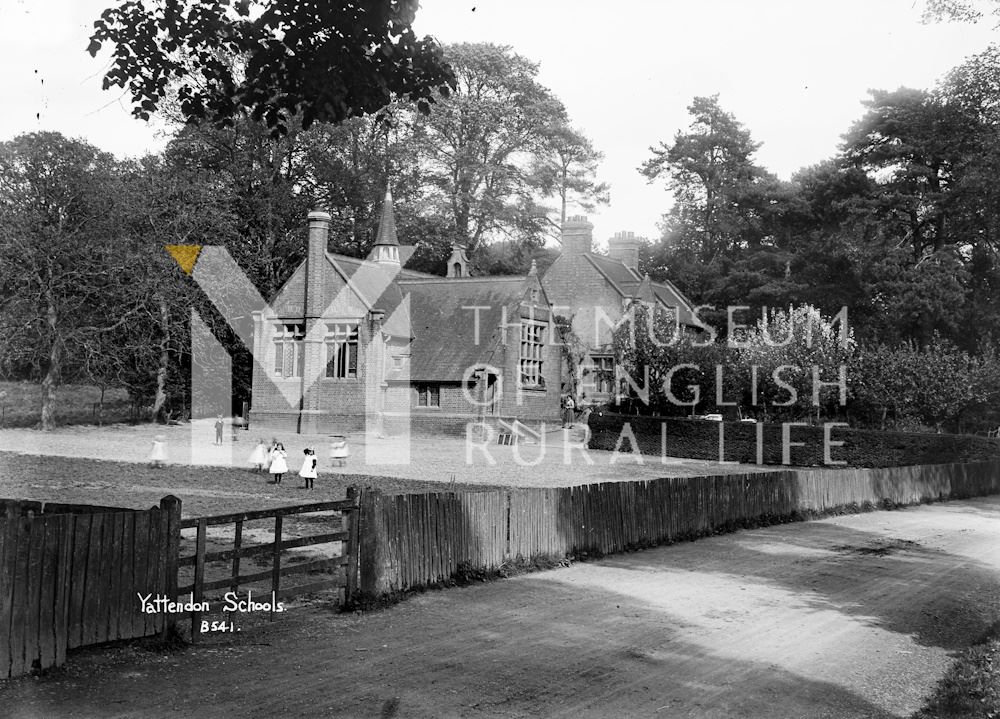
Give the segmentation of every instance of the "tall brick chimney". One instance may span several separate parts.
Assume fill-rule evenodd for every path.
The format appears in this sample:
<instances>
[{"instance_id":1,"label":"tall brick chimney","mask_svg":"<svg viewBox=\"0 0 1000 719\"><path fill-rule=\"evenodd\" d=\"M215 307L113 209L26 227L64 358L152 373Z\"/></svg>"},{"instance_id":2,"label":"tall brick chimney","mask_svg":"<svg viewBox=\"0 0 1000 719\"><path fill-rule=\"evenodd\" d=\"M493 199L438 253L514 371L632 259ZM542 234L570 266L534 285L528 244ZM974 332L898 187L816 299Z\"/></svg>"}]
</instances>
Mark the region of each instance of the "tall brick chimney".
<instances>
[{"instance_id":1,"label":"tall brick chimney","mask_svg":"<svg viewBox=\"0 0 1000 719\"><path fill-rule=\"evenodd\" d=\"M635 236L633 232L616 232L613 238L609 239L608 244L610 257L620 261L628 267L634 270L638 270L639 256L639 250L641 239Z\"/></svg>"},{"instance_id":2,"label":"tall brick chimney","mask_svg":"<svg viewBox=\"0 0 1000 719\"><path fill-rule=\"evenodd\" d=\"M586 216L579 215L569 217L562 225L561 234L562 254L581 254L592 251L593 231L593 225L588 221Z\"/></svg>"},{"instance_id":3,"label":"tall brick chimney","mask_svg":"<svg viewBox=\"0 0 1000 719\"><path fill-rule=\"evenodd\" d=\"M322 305L323 299L323 285L326 262L326 253L328 245L328 235L331 216L325 211L314 211L309 213L308 218L309 224L306 281L305 316L309 318L316 318L321 316L324 309Z\"/></svg>"}]
</instances>

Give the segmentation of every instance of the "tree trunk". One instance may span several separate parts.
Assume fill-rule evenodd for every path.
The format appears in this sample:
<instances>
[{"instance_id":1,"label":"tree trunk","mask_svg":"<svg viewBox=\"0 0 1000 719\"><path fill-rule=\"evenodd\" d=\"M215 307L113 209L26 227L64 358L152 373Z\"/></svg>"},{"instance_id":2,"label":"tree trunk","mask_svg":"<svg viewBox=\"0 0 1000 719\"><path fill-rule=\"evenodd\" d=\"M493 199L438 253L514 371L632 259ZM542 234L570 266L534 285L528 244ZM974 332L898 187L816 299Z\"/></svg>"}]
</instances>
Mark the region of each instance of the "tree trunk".
<instances>
[{"instance_id":1,"label":"tree trunk","mask_svg":"<svg viewBox=\"0 0 1000 719\"><path fill-rule=\"evenodd\" d=\"M161 334L159 364L156 380L156 389L152 412L155 421L162 424L166 423L165 407L166 399L166 383L169 359L169 317L167 303L161 296L159 300L160 320L160 328Z\"/></svg>"},{"instance_id":2,"label":"tree trunk","mask_svg":"<svg viewBox=\"0 0 1000 719\"><path fill-rule=\"evenodd\" d=\"M100 399L99 399L97 416L98 426L103 426L103 419L104 401L106 389L105 385L101 384L100 388L101 390Z\"/></svg>"},{"instance_id":3,"label":"tree trunk","mask_svg":"<svg viewBox=\"0 0 1000 719\"><path fill-rule=\"evenodd\" d=\"M47 310L47 323L52 333L52 342L49 353L49 360L47 370L41 385L41 430L50 432L55 426L56 389L58 384L62 350L61 340L56 329L57 317L55 307L50 304Z\"/></svg>"}]
</instances>

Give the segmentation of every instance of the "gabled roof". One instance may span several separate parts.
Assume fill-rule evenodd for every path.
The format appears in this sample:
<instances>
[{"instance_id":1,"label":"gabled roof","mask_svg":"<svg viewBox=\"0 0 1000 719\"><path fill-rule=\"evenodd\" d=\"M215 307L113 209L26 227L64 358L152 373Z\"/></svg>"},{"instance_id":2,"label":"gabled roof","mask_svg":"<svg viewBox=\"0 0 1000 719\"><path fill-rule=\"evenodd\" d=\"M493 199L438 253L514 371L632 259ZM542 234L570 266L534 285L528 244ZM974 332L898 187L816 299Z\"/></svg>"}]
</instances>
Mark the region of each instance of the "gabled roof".
<instances>
[{"instance_id":1,"label":"gabled roof","mask_svg":"<svg viewBox=\"0 0 1000 719\"><path fill-rule=\"evenodd\" d=\"M512 324L519 322L515 309L521 302L527 278L523 276L503 277L447 278L402 278L397 282L403 294L409 293L413 340L411 347L410 381L461 381L467 368L484 363L498 364L501 360L494 356L498 330L502 321Z\"/></svg>"},{"instance_id":2,"label":"gabled roof","mask_svg":"<svg viewBox=\"0 0 1000 719\"><path fill-rule=\"evenodd\" d=\"M616 259L588 252L580 255L595 269L622 298L627 300L636 298L639 291L644 296L645 301L652 301L654 298L667 307L676 309L681 323L693 326L701 326L695 319L692 304L670 281L649 281L649 290L641 289L645 280L637 272Z\"/></svg>"},{"instance_id":3,"label":"gabled roof","mask_svg":"<svg viewBox=\"0 0 1000 719\"><path fill-rule=\"evenodd\" d=\"M403 298L396 283L399 279L440 278L439 276L406 269L400 269L371 261L327 252L328 272L335 273L350 283L351 288L367 309L382 309L389 318ZM305 262L303 262L276 295L273 304L275 313L279 316L293 317L304 315L304 292ZM335 291L332 283L326 282L321 300L321 307L329 307L335 299Z\"/></svg>"},{"instance_id":4,"label":"gabled roof","mask_svg":"<svg viewBox=\"0 0 1000 719\"><path fill-rule=\"evenodd\" d=\"M620 292L624 296L628 296L622 290L623 284L641 281L639 274L625 265L619 260L591 253L584 253L584 257Z\"/></svg>"}]
</instances>

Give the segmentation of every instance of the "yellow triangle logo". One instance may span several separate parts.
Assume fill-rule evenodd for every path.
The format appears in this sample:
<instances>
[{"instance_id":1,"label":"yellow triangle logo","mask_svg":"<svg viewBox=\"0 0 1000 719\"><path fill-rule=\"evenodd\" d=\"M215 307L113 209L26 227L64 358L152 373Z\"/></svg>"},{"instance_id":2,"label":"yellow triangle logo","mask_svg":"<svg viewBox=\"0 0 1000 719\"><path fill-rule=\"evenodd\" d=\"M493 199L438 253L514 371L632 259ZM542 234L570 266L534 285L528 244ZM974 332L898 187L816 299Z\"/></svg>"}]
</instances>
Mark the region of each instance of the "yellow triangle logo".
<instances>
[{"instance_id":1,"label":"yellow triangle logo","mask_svg":"<svg viewBox=\"0 0 1000 719\"><path fill-rule=\"evenodd\" d=\"M168 245L164 247L173 257L185 273L190 275L201 251L201 245Z\"/></svg>"}]
</instances>

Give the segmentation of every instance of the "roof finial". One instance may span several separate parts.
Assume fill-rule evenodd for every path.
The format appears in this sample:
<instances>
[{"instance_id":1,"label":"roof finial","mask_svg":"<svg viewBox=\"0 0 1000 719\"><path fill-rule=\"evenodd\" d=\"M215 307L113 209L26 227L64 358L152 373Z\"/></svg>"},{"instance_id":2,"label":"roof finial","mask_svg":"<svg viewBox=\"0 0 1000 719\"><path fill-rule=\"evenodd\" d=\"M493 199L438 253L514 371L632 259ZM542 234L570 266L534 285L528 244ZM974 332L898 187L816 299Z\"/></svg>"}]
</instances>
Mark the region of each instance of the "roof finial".
<instances>
[{"instance_id":1,"label":"roof finial","mask_svg":"<svg viewBox=\"0 0 1000 719\"><path fill-rule=\"evenodd\" d=\"M528 276L537 276L538 273L536 260L532 259L530 268Z\"/></svg>"}]
</instances>

